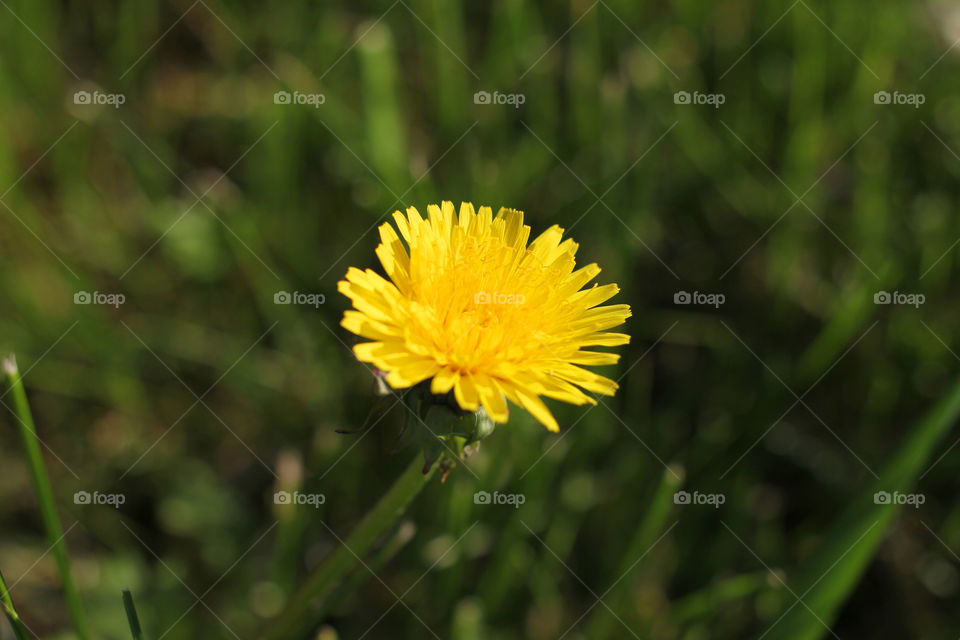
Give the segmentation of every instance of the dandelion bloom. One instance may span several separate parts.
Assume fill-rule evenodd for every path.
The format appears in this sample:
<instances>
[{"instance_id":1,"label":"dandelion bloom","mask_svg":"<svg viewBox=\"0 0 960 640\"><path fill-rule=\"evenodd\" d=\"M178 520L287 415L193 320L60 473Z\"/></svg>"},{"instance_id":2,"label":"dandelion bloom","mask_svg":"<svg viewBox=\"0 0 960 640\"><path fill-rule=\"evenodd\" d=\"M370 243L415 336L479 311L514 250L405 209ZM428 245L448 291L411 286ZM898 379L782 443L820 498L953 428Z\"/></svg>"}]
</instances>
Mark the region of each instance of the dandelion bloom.
<instances>
[{"instance_id":1,"label":"dandelion bloom","mask_svg":"<svg viewBox=\"0 0 960 640\"><path fill-rule=\"evenodd\" d=\"M337 289L351 300L355 309L346 311L341 326L371 341L354 346L357 358L387 372L386 381L393 388L408 388L429 379L432 394L446 394L452 389L458 406L474 412L481 405L496 423L508 421L507 399L528 411L551 431L560 430L541 396L579 405L596 402L582 390L613 396L618 384L579 365L608 365L618 362L618 354L585 350L590 347L628 344L629 335L605 331L622 324L631 314L628 304L599 306L620 291L616 284L584 288L601 270L595 263L574 270L577 244L570 239L562 240L563 228L553 225L528 245L530 227L523 224L523 212L503 207L494 218L491 208L462 203L458 214L450 201L428 207L427 220L413 207L393 213L396 229L387 222L379 227L381 242L375 251L390 280L373 271L350 268Z\"/></svg>"}]
</instances>

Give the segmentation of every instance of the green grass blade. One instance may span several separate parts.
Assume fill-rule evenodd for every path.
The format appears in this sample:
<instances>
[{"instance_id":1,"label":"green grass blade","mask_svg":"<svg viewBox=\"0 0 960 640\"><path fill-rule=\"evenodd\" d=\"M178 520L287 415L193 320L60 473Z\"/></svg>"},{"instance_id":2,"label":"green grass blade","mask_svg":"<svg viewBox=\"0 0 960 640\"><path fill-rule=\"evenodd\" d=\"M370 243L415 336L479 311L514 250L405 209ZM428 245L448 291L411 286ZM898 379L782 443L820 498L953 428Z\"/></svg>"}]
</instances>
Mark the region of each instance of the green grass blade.
<instances>
[{"instance_id":1,"label":"green grass blade","mask_svg":"<svg viewBox=\"0 0 960 640\"><path fill-rule=\"evenodd\" d=\"M11 596L3 578L2 573L0 573L0 603L14 633L16 640L28 640L31 636L19 616L14 606Z\"/></svg>"},{"instance_id":2,"label":"green grass blade","mask_svg":"<svg viewBox=\"0 0 960 640\"><path fill-rule=\"evenodd\" d=\"M61 579L68 607L77 636L81 640L87 640L90 636L83 607L73 579L62 527L56 508L51 484L44 464L36 431L22 381L14 356L12 355L3 360L3 370L9 382L14 405L31 475L35 489L45 528Z\"/></svg>"},{"instance_id":3,"label":"green grass blade","mask_svg":"<svg viewBox=\"0 0 960 640\"><path fill-rule=\"evenodd\" d=\"M753 596L768 586L781 586L772 577L769 571L764 571L727 578L683 597L671 604L672 621L681 624L688 624L692 621L701 618L708 618L721 606L726 606L737 601Z\"/></svg>"},{"instance_id":4,"label":"green grass blade","mask_svg":"<svg viewBox=\"0 0 960 640\"><path fill-rule=\"evenodd\" d=\"M131 592L125 588L122 592L122 598L131 633L133 640L144 640L144 638L135 606Z\"/></svg>"},{"instance_id":5,"label":"green grass blade","mask_svg":"<svg viewBox=\"0 0 960 640\"><path fill-rule=\"evenodd\" d=\"M362 85L365 97L364 124L368 152L372 169L394 194L399 195L407 188L409 181L408 159L409 155L398 88L399 84L397 54L392 32L386 25L377 23L369 28L357 48L360 57Z\"/></svg>"},{"instance_id":6,"label":"green grass blade","mask_svg":"<svg viewBox=\"0 0 960 640\"><path fill-rule=\"evenodd\" d=\"M898 509L897 504L876 504L873 497L877 491L908 493L929 460L936 446L949 430L960 413L960 379L950 391L909 434L907 439L880 473L880 478L865 489L855 502L833 526L825 536L819 548L807 562L796 580L789 582L790 588L804 600L802 604L792 599L778 618L763 630L765 640L817 640L829 634L828 627L857 584L883 538Z\"/></svg>"}]
</instances>

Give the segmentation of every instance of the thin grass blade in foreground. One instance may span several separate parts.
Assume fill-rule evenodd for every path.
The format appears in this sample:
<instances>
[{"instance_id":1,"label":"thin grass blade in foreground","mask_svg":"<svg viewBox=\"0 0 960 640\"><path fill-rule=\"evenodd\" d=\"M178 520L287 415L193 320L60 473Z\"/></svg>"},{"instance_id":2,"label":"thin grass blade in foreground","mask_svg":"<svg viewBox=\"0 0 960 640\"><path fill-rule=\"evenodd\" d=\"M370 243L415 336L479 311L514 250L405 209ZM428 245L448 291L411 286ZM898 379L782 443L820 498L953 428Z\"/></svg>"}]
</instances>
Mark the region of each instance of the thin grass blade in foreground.
<instances>
[{"instance_id":1,"label":"thin grass blade in foreground","mask_svg":"<svg viewBox=\"0 0 960 640\"><path fill-rule=\"evenodd\" d=\"M50 481L44 464L36 431L20 374L14 356L11 355L3 360L2 366L9 383L16 413L30 471L47 535L61 579L68 607L75 631L80 640L88 640L90 636L82 603L72 577L69 559L64 541L64 533L57 513Z\"/></svg>"},{"instance_id":2,"label":"thin grass blade in foreground","mask_svg":"<svg viewBox=\"0 0 960 640\"><path fill-rule=\"evenodd\" d=\"M14 606L11 596L3 578L2 573L0 573L0 603L9 622L13 631L16 640L28 640L31 635L21 620Z\"/></svg>"},{"instance_id":3,"label":"thin grass blade in foreground","mask_svg":"<svg viewBox=\"0 0 960 640\"><path fill-rule=\"evenodd\" d=\"M764 631L764 640L817 640L826 636L840 608L856 586L887 531L899 507L891 501L878 505L874 498L876 492L908 492L914 485L922 469L928 462L936 446L951 428L960 413L960 379L950 391L913 430L881 472L878 480L862 490L861 495L825 536L818 550L805 564L797 580L790 583L791 589L803 599L803 604L794 600Z\"/></svg>"},{"instance_id":4,"label":"thin grass blade in foreground","mask_svg":"<svg viewBox=\"0 0 960 640\"><path fill-rule=\"evenodd\" d=\"M124 589L122 593L123 602L131 633L133 640L144 640L144 638L135 606L131 593L128 589Z\"/></svg>"}]
</instances>

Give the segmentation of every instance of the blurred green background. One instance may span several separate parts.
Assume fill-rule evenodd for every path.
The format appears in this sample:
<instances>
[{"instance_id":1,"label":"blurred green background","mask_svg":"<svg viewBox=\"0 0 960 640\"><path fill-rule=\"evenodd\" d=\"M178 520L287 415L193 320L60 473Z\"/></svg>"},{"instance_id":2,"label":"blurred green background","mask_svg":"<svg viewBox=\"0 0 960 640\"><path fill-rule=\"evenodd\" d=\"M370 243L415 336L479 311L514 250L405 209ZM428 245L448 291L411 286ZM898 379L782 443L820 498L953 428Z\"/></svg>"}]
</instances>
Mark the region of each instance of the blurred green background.
<instances>
[{"instance_id":1,"label":"blurred green background","mask_svg":"<svg viewBox=\"0 0 960 640\"><path fill-rule=\"evenodd\" d=\"M132 588L149 638L253 638L292 587L336 545L419 451L395 445L405 414L400 406L365 433L339 434L363 425L375 400L372 376L348 351L355 339L337 325L347 302L335 290L348 266L375 267L376 224L396 208L448 200L522 208L534 234L559 223L580 243L580 262L599 262L634 311L621 364L604 372L621 380L621 393L591 409L553 405L563 432L552 436L520 410L442 483L435 480L342 596L315 621L321 638L794 638L956 638L960 631L960 510L956 507L957 433L941 428L928 439L919 418L950 392L960 350L955 201L960 193L959 11L949 3L704 2L399 0L395 2L70 2L2 0L0 14L0 348L18 355L53 481L79 586L98 638L126 638L119 589ZM69 624L12 416L0 406L0 564L24 621L43 638L70 638ZM897 488L925 496L920 507L879 511L870 496ZM319 509L276 506L273 492L294 489L325 494ZM474 504L477 490L524 495L523 506ZM320 306L274 304L279 291L324 294ZM724 294L721 306L675 304L677 292ZM121 293L123 305L74 304L77 292ZM923 305L874 304L880 291L925 295ZM723 505L675 504L673 491L723 496ZM120 507L76 503L82 492L123 495Z\"/></svg>"}]
</instances>

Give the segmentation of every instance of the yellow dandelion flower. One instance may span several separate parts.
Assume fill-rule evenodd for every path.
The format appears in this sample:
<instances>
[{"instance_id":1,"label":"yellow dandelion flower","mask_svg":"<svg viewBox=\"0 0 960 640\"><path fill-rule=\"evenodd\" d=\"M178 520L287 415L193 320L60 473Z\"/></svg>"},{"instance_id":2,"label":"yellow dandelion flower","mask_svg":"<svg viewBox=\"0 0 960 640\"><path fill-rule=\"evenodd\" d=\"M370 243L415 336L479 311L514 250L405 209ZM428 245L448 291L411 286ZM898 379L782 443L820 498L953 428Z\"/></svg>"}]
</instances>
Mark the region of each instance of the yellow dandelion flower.
<instances>
[{"instance_id":1,"label":"yellow dandelion flower","mask_svg":"<svg viewBox=\"0 0 960 640\"><path fill-rule=\"evenodd\" d=\"M386 372L386 382L393 388L407 388L432 378L429 389L435 394L447 394L452 388L457 404L465 410L476 411L481 404L495 423L508 421L507 399L526 410L553 432L559 431L557 421L543 402L542 396L578 405L596 403L584 390L612 396L618 387L615 382L580 366L616 364L618 354L584 350L588 347L628 344L629 335L605 331L623 323L631 314L628 304L599 306L620 291L615 283L583 289L601 270L595 263L575 270L576 242L562 239L563 229L555 224L528 245L530 230L519 211L502 207L494 219L491 208L462 203L458 214L450 201L438 205L429 205L427 220L413 207L393 213L396 229L388 222L379 227L381 242L375 251L390 280L373 271L350 268L337 289L351 300L355 309L346 311L341 326L371 341L354 346L357 358Z\"/></svg>"}]
</instances>

